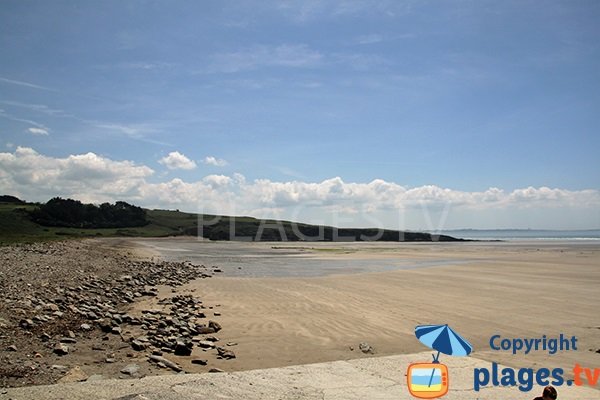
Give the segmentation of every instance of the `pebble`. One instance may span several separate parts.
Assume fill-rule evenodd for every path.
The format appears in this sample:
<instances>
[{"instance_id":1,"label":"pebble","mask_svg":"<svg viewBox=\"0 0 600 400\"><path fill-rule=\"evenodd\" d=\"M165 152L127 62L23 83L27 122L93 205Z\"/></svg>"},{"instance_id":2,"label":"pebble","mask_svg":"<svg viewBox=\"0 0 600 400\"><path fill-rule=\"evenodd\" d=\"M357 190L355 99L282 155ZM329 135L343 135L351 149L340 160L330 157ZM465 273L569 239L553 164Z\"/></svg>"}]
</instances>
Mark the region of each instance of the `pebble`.
<instances>
[{"instance_id":1,"label":"pebble","mask_svg":"<svg viewBox=\"0 0 600 400\"><path fill-rule=\"evenodd\" d=\"M119 371L121 372L121 373L132 376L137 375L140 369L140 366L136 364L129 364Z\"/></svg>"},{"instance_id":2,"label":"pebble","mask_svg":"<svg viewBox=\"0 0 600 400\"><path fill-rule=\"evenodd\" d=\"M208 364L208 360L204 359L192 359L191 362L193 364L203 365L203 366Z\"/></svg>"},{"instance_id":3,"label":"pebble","mask_svg":"<svg viewBox=\"0 0 600 400\"><path fill-rule=\"evenodd\" d=\"M164 364L167 367L177 372L179 372L183 370L179 365L161 356L150 355L149 358L150 360L155 362Z\"/></svg>"},{"instance_id":4,"label":"pebble","mask_svg":"<svg viewBox=\"0 0 600 400\"><path fill-rule=\"evenodd\" d=\"M66 355L69 353L69 347L66 345L61 343L57 343L52 351L56 354L61 356Z\"/></svg>"},{"instance_id":5,"label":"pebble","mask_svg":"<svg viewBox=\"0 0 600 400\"><path fill-rule=\"evenodd\" d=\"M236 356L234 352L230 350L226 349L222 347L217 347L217 351L219 356L225 359L232 359L236 358Z\"/></svg>"},{"instance_id":6,"label":"pebble","mask_svg":"<svg viewBox=\"0 0 600 400\"><path fill-rule=\"evenodd\" d=\"M359 348L363 353L368 354L374 354L374 348L366 342L363 342L359 344Z\"/></svg>"}]
</instances>

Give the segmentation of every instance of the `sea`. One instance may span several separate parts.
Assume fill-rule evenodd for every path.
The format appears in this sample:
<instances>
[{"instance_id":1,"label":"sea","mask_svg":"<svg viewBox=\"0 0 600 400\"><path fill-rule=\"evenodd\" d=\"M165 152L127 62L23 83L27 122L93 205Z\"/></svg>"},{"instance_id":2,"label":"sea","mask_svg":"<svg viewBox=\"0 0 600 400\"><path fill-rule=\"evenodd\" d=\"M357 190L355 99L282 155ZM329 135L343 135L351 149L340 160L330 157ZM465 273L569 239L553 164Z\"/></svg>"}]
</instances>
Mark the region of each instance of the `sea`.
<instances>
[{"instance_id":1,"label":"sea","mask_svg":"<svg viewBox=\"0 0 600 400\"><path fill-rule=\"evenodd\" d=\"M491 230L469 229L458 229L454 230L447 230L432 232L429 233L442 234L464 239L485 240L520 241L524 241L541 240L539 241L565 240L569 241L574 240L600 240L600 229L584 230L547 230L525 229L495 229Z\"/></svg>"}]
</instances>

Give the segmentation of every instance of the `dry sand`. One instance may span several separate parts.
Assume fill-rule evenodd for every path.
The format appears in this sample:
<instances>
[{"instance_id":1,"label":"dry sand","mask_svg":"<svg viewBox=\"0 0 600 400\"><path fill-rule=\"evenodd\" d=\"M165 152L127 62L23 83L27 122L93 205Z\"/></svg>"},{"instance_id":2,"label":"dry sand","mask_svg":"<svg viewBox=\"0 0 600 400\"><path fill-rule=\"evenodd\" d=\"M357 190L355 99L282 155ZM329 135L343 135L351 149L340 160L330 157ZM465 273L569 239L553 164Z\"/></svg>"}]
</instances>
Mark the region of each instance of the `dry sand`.
<instances>
[{"instance_id":1,"label":"dry sand","mask_svg":"<svg viewBox=\"0 0 600 400\"><path fill-rule=\"evenodd\" d=\"M378 273L367 273L306 278L255 278L221 277L186 284L178 292L193 291L209 304L220 303L218 320L227 328L218 334L222 342L237 342L235 360L219 360L211 364L229 371L282 366L365 357L358 349L358 343L366 341L376 349L376 356L420 352L425 349L414 336L414 326L421 324L449 324L474 345L476 357L516 367L562 367L568 372L576 362L588 367L600 367L600 317L598 296L600 284L600 243L520 243L373 244L368 246L353 244L322 244L312 257L326 261L335 258L367 259L375 257L427 260L446 258L468 260L462 264ZM578 351L566 351L551 355L542 350L525 355L490 350L489 339L495 333L507 338L528 338L555 337L561 334L578 337ZM150 301L141 306L152 306Z\"/></svg>"}]
</instances>

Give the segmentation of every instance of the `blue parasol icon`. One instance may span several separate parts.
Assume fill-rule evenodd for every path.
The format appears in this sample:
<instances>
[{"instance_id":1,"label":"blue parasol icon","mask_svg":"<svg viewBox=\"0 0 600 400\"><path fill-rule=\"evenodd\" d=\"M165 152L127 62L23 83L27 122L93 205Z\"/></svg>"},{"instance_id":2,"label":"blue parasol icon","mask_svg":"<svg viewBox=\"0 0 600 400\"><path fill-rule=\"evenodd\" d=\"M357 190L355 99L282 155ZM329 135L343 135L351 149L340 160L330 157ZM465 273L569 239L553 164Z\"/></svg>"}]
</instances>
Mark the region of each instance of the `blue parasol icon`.
<instances>
[{"instance_id":1,"label":"blue parasol icon","mask_svg":"<svg viewBox=\"0 0 600 400\"><path fill-rule=\"evenodd\" d=\"M420 325L415 328L415 335L421 342L430 348L437 351L437 355L433 355L433 363L439 363L439 355L442 353L453 356L466 356L472 352L472 345L455 332L446 324L444 325ZM433 378L433 370L429 383L430 387Z\"/></svg>"}]
</instances>

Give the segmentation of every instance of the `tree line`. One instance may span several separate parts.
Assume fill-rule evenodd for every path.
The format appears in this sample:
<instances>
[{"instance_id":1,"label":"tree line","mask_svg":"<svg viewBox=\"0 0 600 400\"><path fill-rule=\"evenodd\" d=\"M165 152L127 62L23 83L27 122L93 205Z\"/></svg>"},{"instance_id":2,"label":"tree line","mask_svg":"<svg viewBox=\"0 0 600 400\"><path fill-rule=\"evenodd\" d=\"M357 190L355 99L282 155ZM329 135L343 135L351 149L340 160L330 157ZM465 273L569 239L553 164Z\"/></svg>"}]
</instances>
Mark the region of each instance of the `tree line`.
<instances>
[{"instance_id":1,"label":"tree line","mask_svg":"<svg viewBox=\"0 0 600 400\"><path fill-rule=\"evenodd\" d=\"M143 226L149 223L146 218L146 211L140 207L132 205L122 201L118 201L114 204L104 203L98 206L93 204L85 204L77 200L55 197L31 211L30 217L33 221L45 226L84 228L113 228L136 227Z\"/></svg>"}]
</instances>

